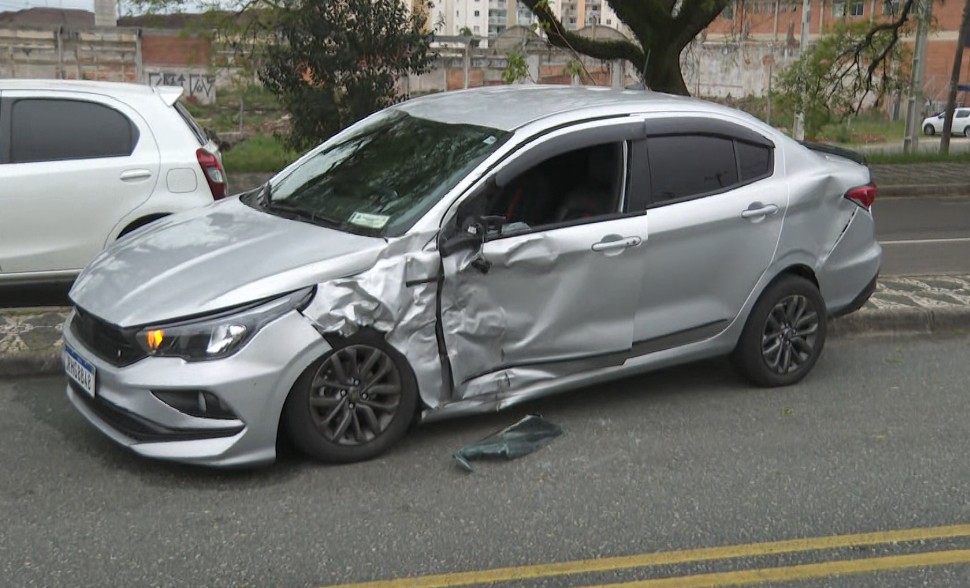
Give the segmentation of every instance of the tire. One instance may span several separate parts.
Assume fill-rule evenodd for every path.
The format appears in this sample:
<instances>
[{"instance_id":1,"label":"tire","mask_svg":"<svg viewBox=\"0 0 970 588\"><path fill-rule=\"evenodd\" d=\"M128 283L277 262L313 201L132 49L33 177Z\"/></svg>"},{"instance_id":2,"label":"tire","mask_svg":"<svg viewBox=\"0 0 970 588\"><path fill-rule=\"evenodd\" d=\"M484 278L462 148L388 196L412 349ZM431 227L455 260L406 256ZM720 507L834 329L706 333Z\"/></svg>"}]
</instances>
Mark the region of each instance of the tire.
<instances>
[{"instance_id":1,"label":"tire","mask_svg":"<svg viewBox=\"0 0 970 588\"><path fill-rule=\"evenodd\" d=\"M738 371L755 385L766 387L773 387L791 385L805 377L815 364L823 349L827 332L827 314L824 302L816 286L804 278L793 275L785 275L774 282L765 290L753 308L731 357L732 362Z\"/></svg>"},{"instance_id":2,"label":"tire","mask_svg":"<svg viewBox=\"0 0 970 588\"><path fill-rule=\"evenodd\" d=\"M284 408L285 427L294 445L308 456L318 460L333 463L348 463L371 459L385 452L404 436L414 418L418 401L417 385L412 371L405 358L385 342L382 336L374 332L362 331L349 338L344 339L331 351L308 367L293 386Z\"/></svg>"},{"instance_id":3,"label":"tire","mask_svg":"<svg viewBox=\"0 0 970 588\"><path fill-rule=\"evenodd\" d=\"M932 124L928 124L924 126L923 130L925 135L930 136L931 136L935 134L935 128Z\"/></svg>"},{"instance_id":4,"label":"tire","mask_svg":"<svg viewBox=\"0 0 970 588\"><path fill-rule=\"evenodd\" d=\"M968 125L964 130L964 136L970 138L970 125Z\"/></svg>"}]
</instances>

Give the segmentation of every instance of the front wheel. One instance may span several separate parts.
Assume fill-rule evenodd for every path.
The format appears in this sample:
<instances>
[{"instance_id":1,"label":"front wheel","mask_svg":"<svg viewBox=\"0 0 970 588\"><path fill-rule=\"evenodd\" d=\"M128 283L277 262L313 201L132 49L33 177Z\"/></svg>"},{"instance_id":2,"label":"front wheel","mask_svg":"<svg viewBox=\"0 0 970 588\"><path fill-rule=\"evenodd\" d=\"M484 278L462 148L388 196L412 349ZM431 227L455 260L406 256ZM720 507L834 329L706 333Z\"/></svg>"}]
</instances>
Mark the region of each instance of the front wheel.
<instances>
[{"instance_id":1,"label":"front wheel","mask_svg":"<svg viewBox=\"0 0 970 588\"><path fill-rule=\"evenodd\" d=\"M290 438L301 451L318 460L337 463L346 463L370 459L386 451L405 434L414 417L418 400L418 393L415 379L405 358L387 344L378 333L360 332L337 345L333 350L309 367L296 382L283 410Z\"/></svg>"},{"instance_id":2,"label":"front wheel","mask_svg":"<svg viewBox=\"0 0 970 588\"><path fill-rule=\"evenodd\" d=\"M964 130L964 136L970 138L970 125L968 125Z\"/></svg>"},{"instance_id":3,"label":"front wheel","mask_svg":"<svg viewBox=\"0 0 970 588\"><path fill-rule=\"evenodd\" d=\"M935 134L935 128L932 124L928 124L924 126L923 131L924 129L924 134L928 136L931 136Z\"/></svg>"},{"instance_id":4,"label":"front wheel","mask_svg":"<svg viewBox=\"0 0 970 588\"><path fill-rule=\"evenodd\" d=\"M746 378L756 385L770 387L790 385L800 381L812 369L823 349L827 330L827 315L824 302L816 286L806 279L791 274L781 278L767 288L753 308L731 358L734 365Z\"/></svg>"}]
</instances>

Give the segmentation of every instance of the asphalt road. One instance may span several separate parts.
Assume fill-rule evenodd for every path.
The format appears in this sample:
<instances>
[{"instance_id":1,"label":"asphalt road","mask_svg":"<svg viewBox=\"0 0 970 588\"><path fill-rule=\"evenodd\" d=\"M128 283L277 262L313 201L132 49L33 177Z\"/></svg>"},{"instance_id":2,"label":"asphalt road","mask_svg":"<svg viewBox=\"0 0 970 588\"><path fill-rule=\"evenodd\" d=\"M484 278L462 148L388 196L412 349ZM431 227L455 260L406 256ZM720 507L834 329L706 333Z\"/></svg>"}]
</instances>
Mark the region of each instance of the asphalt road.
<instances>
[{"instance_id":1,"label":"asphalt road","mask_svg":"<svg viewBox=\"0 0 970 588\"><path fill-rule=\"evenodd\" d=\"M887 275L970 273L970 197L934 198L920 197L916 198L890 198L878 200L873 209L876 221L877 235L884 248L884 255L882 272Z\"/></svg>"},{"instance_id":2,"label":"asphalt road","mask_svg":"<svg viewBox=\"0 0 970 588\"><path fill-rule=\"evenodd\" d=\"M431 425L414 430L401 446L379 460L337 468L308 462L290 453L270 468L238 472L213 471L147 461L111 444L75 413L64 396L62 378L0 381L0 586L313 586L465 571L425 585L452 586L489 580L483 569L573 561L561 568L529 567L507 571L500 586L583 586L671 577L681 586L719 586L754 572L774 586L870 586L879 588L966 585L970 572L970 421L967 417L970 336L934 339L839 339L831 341L814 371L804 383L787 389L759 390L743 384L722 360L647 375L538 402L510 412ZM527 412L539 412L565 430L551 445L519 460L482 463L472 475L457 468L450 456L456 449L514 421ZM852 574L839 579L828 577L836 570ZM764 544L802 538L804 543Z\"/></svg>"}]
</instances>

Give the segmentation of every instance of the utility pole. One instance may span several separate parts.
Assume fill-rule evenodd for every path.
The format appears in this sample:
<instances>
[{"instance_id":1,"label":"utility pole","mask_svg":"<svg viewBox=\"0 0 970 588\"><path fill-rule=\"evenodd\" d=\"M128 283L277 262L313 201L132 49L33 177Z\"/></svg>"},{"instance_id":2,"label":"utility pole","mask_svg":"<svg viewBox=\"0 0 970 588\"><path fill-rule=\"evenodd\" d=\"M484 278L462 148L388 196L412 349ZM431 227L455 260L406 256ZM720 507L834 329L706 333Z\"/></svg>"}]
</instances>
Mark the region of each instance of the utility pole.
<instances>
[{"instance_id":1,"label":"utility pole","mask_svg":"<svg viewBox=\"0 0 970 588\"><path fill-rule=\"evenodd\" d=\"M945 115L943 131L941 138L940 151L943 155L948 154L957 93L964 49L967 39L967 27L970 20L970 0L966 0L961 25L958 36L957 46L950 80L948 97Z\"/></svg>"},{"instance_id":2,"label":"utility pole","mask_svg":"<svg viewBox=\"0 0 970 588\"><path fill-rule=\"evenodd\" d=\"M918 105L922 103L922 93L925 71L928 29L931 13L932 0L918 0L918 23L913 61L911 85L908 94L905 133L903 148L905 153L911 153L916 151L918 147L919 121L917 117Z\"/></svg>"},{"instance_id":3,"label":"utility pole","mask_svg":"<svg viewBox=\"0 0 970 588\"><path fill-rule=\"evenodd\" d=\"M811 0L803 0L801 29L800 42L800 58L804 56L808 47L808 36L811 20ZM804 111L800 110L795 117L793 134L795 139L800 141L805 139Z\"/></svg>"}]
</instances>

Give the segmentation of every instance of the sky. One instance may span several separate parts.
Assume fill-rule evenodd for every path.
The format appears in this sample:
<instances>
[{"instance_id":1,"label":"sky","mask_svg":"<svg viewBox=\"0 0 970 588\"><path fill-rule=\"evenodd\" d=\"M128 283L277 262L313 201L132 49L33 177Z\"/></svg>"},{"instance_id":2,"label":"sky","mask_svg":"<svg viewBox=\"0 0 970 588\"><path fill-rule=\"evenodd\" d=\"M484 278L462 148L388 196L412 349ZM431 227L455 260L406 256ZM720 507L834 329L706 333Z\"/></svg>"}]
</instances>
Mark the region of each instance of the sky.
<instances>
[{"instance_id":1,"label":"sky","mask_svg":"<svg viewBox=\"0 0 970 588\"><path fill-rule=\"evenodd\" d=\"M93 0L0 0L0 11L12 11L35 7L67 8L88 10L93 12L93 8L94 4Z\"/></svg>"}]
</instances>

